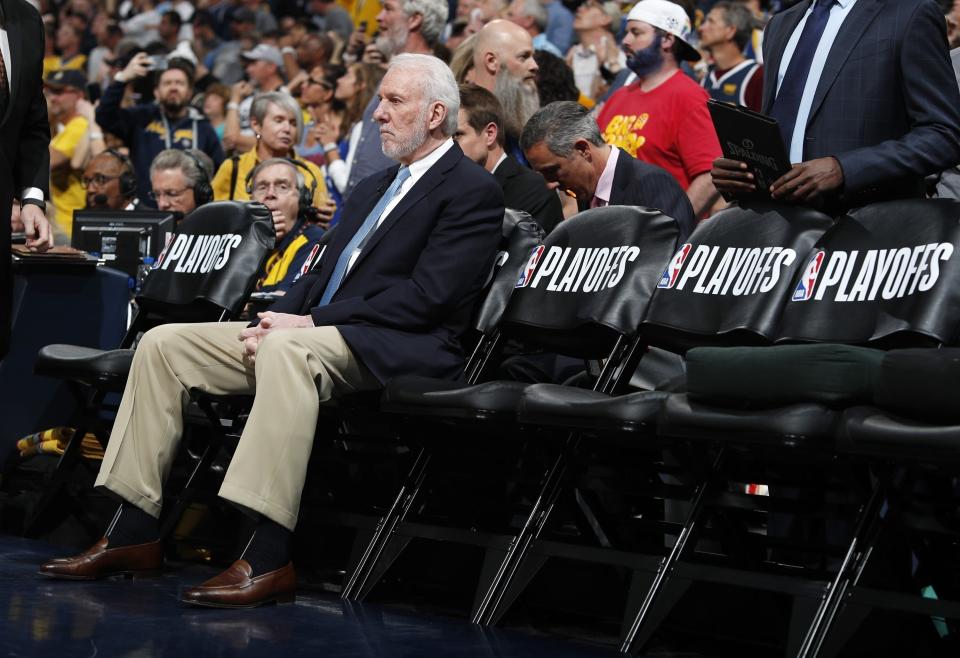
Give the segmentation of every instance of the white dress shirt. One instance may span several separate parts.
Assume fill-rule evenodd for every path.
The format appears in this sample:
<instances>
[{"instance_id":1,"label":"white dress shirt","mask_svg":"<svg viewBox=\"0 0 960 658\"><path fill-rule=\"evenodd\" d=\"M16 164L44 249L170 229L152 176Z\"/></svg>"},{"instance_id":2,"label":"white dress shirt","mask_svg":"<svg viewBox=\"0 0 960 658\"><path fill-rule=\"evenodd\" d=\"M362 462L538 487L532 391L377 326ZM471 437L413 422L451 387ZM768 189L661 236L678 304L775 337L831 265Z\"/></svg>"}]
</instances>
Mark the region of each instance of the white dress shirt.
<instances>
[{"instance_id":1,"label":"white dress shirt","mask_svg":"<svg viewBox=\"0 0 960 658\"><path fill-rule=\"evenodd\" d=\"M9 42L7 32L4 28L0 28L0 52L2 52L8 86L13 84L11 76L12 66ZM40 188L30 187L22 189L20 199L36 199L40 201L44 201L44 196ZM13 103L12 94L12 89L10 89L11 97L9 102Z\"/></svg>"},{"instance_id":2,"label":"white dress shirt","mask_svg":"<svg viewBox=\"0 0 960 658\"><path fill-rule=\"evenodd\" d=\"M795 164L803 161L803 148L806 126L815 94L830 51L844 20L849 14L857 0L834 0L827 22L812 61L799 106L789 149L790 162ZM777 76L777 88L778 92L806 23L815 6L812 2L810 7L793 32L785 48Z\"/></svg>"},{"instance_id":3,"label":"white dress shirt","mask_svg":"<svg viewBox=\"0 0 960 658\"><path fill-rule=\"evenodd\" d=\"M430 168L438 162L442 157L454 145L453 138L449 138L429 154L409 165L410 176L404 182L393 198L387 205L377 221L377 226L367 235L371 235L374 231L378 229L394 209L414 186L420 178L424 176ZM347 271L348 273L361 252L360 245L352 253L348 262Z\"/></svg>"}]
</instances>

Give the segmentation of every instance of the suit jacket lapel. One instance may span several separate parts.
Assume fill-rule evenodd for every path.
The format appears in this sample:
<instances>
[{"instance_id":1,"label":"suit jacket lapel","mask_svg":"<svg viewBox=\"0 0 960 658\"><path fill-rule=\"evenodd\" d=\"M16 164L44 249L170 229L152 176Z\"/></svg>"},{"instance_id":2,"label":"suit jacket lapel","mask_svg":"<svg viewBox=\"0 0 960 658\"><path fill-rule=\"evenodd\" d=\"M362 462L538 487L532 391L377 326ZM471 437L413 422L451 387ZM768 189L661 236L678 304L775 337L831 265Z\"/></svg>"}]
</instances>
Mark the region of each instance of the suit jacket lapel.
<instances>
[{"instance_id":1,"label":"suit jacket lapel","mask_svg":"<svg viewBox=\"0 0 960 658\"><path fill-rule=\"evenodd\" d=\"M22 37L25 27L17 9L12 3L3 3L6 17L6 29L9 45L11 61L7 65L10 75L8 82L10 86L10 94L6 111L0 121L0 125L5 124L13 109L15 101L18 96L18 88L21 81L24 55Z\"/></svg>"},{"instance_id":2,"label":"suit jacket lapel","mask_svg":"<svg viewBox=\"0 0 960 658\"><path fill-rule=\"evenodd\" d=\"M425 196L445 180L450 169L463 155L459 147L455 143L440 159L437 163L422 176L406 194L381 224L373 232L354 264L344 278L344 282L356 271L362 262L376 247L391 228L412 208Z\"/></svg>"},{"instance_id":3,"label":"suit jacket lapel","mask_svg":"<svg viewBox=\"0 0 960 658\"><path fill-rule=\"evenodd\" d=\"M844 21L833 43L820 78L807 121L808 126L816 115L827 93L835 81L840 71L871 23L876 18L884 0L858 0Z\"/></svg>"},{"instance_id":4,"label":"suit jacket lapel","mask_svg":"<svg viewBox=\"0 0 960 658\"><path fill-rule=\"evenodd\" d=\"M621 205L625 195L624 191L631 179L630 164L626 159L632 156L622 151L620 151L614 173L614 178L610 198L607 205Z\"/></svg>"},{"instance_id":5,"label":"suit jacket lapel","mask_svg":"<svg viewBox=\"0 0 960 658\"><path fill-rule=\"evenodd\" d=\"M778 76L783 53L790 38L811 4L811 0L805 0L782 14L782 18L776 22L777 31L774 35L768 28L764 35L764 39L773 38L766 49L769 54L769 60L764 62L764 98L762 106L765 113L769 112L776 94Z\"/></svg>"}]
</instances>

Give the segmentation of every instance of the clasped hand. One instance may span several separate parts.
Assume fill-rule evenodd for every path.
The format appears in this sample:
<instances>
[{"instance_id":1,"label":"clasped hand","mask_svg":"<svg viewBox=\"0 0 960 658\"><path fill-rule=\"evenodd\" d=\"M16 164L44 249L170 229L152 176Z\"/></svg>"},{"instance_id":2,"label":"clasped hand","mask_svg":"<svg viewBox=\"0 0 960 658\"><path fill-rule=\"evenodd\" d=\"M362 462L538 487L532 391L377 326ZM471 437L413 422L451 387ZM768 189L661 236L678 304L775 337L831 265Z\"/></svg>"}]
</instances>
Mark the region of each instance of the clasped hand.
<instances>
[{"instance_id":1,"label":"clasped hand","mask_svg":"<svg viewBox=\"0 0 960 658\"><path fill-rule=\"evenodd\" d=\"M257 314L260 321L258 325L246 328L240 332L238 339L243 343L244 357L254 363L260 340L273 330L280 329L315 327L310 315L305 316L267 311Z\"/></svg>"}]
</instances>

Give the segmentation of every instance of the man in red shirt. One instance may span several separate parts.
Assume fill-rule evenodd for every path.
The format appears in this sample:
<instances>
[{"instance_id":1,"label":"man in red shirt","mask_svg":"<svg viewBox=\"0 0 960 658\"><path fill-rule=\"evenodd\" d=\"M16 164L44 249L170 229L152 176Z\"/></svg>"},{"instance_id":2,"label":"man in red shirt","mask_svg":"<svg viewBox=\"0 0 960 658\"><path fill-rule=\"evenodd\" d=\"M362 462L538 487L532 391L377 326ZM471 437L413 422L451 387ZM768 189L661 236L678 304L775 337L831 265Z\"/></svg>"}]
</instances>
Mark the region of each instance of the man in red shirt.
<instances>
[{"instance_id":1,"label":"man in red shirt","mask_svg":"<svg viewBox=\"0 0 960 658\"><path fill-rule=\"evenodd\" d=\"M681 7L668 0L640 0L628 14L627 31L623 44L628 66L637 76L637 80L615 92L604 105L598 117L598 123L607 143L620 148L636 158L666 169L686 192L698 218L706 215L718 198L709 174L714 159L720 156L721 150L707 107L708 93L680 70L680 62L700 60L700 55L688 42L691 29L689 18Z\"/></svg>"}]
</instances>

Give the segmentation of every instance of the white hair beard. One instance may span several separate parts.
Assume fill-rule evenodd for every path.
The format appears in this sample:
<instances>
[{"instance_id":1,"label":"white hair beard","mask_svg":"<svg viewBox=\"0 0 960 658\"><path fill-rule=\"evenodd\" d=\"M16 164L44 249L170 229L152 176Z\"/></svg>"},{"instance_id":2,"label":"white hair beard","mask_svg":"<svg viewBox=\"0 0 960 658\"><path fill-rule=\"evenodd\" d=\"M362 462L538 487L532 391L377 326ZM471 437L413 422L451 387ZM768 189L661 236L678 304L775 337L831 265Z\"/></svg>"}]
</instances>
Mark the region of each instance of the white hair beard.
<instances>
[{"instance_id":1,"label":"white hair beard","mask_svg":"<svg viewBox=\"0 0 960 658\"><path fill-rule=\"evenodd\" d=\"M517 138L527 122L539 108L539 95L536 87L514 77L502 66L495 79L494 88L494 94L503 106L505 127L507 134Z\"/></svg>"},{"instance_id":2,"label":"white hair beard","mask_svg":"<svg viewBox=\"0 0 960 658\"><path fill-rule=\"evenodd\" d=\"M415 121L414 130L412 134L405 140L398 140L392 145L382 144L382 150L385 156L398 161L412 154L422 147L429 137L429 128L428 124L429 120L430 108L430 104L425 104L423 109Z\"/></svg>"}]
</instances>

